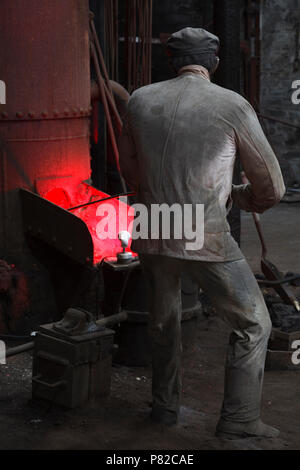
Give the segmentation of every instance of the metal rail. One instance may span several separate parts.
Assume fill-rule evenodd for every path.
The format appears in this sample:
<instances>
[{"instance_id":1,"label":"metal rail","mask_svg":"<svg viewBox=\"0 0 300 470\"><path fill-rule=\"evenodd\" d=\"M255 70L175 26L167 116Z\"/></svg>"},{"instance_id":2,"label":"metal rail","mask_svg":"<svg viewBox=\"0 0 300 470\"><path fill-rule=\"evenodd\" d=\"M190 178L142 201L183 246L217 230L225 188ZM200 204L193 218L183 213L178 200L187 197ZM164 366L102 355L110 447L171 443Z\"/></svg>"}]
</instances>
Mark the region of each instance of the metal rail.
<instances>
[{"instance_id":1,"label":"metal rail","mask_svg":"<svg viewBox=\"0 0 300 470\"><path fill-rule=\"evenodd\" d=\"M272 121L277 122L284 125L298 129L300 129L300 126L299 126L295 124L290 123L286 121L275 118L261 114L262 113L257 113L257 114L260 118Z\"/></svg>"},{"instance_id":2,"label":"metal rail","mask_svg":"<svg viewBox=\"0 0 300 470\"><path fill-rule=\"evenodd\" d=\"M31 350L34 348L34 342L30 342L25 344L24 344L11 348L9 348L6 352L6 357L14 356L21 353Z\"/></svg>"},{"instance_id":3,"label":"metal rail","mask_svg":"<svg viewBox=\"0 0 300 470\"><path fill-rule=\"evenodd\" d=\"M112 315L109 316L96 321L96 325L106 327L111 326L117 323L127 320L128 316L127 312L123 311L116 314ZM35 342L30 342L25 344L24 344L11 348L9 348L6 352L6 357L10 357L34 349Z\"/></svg>"}]
</instances>

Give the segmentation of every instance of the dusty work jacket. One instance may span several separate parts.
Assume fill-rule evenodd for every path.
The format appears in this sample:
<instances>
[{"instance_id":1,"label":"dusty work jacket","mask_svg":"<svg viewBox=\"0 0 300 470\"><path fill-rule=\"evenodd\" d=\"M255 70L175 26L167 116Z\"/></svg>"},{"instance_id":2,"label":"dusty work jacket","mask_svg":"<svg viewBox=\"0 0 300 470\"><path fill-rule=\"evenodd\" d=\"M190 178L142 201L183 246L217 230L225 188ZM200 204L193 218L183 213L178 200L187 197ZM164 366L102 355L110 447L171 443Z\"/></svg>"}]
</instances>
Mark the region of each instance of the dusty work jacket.
<instances>
[{"instance_id":1,"label":"dusty work jacket","mask_svg":"<svg viewBox=\"0 0 300 470\"><path fill-rule=\"evenodd\" d=\"M203 76L203 68L196 66L182 68L180 75L173 79L140 88L133 93L128 104L128 113L120 143L120 165L123 176L129 185L137 191L137 201L145 205L150 209L151 204L193 204L204 204L204 246L198 250L186 250L186 238L179 239L152 238L133 240L132 249L139 253L159 254L186 259L210 261L227 261L239 259L243 256L237 244L232 238L226 216L233 202L243 210L261 213L279 202L285 190L279 164L263 132L255 112L249 103L239 94L211 83L208 77ZM238 153L243 167L250 184L234 186L232 182L234 163Z\"/></svg>"}]
</instances>

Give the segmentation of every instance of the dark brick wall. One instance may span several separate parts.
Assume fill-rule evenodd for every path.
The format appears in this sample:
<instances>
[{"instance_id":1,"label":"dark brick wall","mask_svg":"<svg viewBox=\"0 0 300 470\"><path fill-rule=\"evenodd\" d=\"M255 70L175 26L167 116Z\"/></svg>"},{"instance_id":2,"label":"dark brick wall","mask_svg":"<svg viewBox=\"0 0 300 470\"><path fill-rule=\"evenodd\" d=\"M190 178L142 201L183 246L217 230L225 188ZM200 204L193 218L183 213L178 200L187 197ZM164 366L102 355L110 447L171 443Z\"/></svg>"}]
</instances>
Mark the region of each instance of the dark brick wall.
<instances>
[{"instance_id":1,"label":"dark brick wall","mask_svg":"<svg viewBox=\"0 0 300 470\"><path fill-rule=\"evenodd\" d=\"M297 59L297 47L300 48L300 0L262 0L261 5L261 105L261 113L296 124L300 127L300 104L296 105L292 103L291 96L293 91L291 83L295 80L300 80L300 65ZM296 183L300 184L300 130L269 121L263 120L263 126L270 142L279 160L286 184L290 185ZM298 46L296 46L296 32L299 27Z\"/></svg>"},{"instance_id":2,"label":"dark brick wall","mask_svg":"<svg viewBox=\"0 0 300 470\"><path fill-rule=\"evenodd\" d=\"M172 73L168 66L168 62L163 48L161 44L158 40L161 33L172 33L188 26L193 27L202 27L211 31L213 30L213 0L165 0L163 1L154 1L153 6L153 38L157 40L153 45L152 54L152 81L155 82L165 80L172 77Z\"/></svg>"}]
</instances>

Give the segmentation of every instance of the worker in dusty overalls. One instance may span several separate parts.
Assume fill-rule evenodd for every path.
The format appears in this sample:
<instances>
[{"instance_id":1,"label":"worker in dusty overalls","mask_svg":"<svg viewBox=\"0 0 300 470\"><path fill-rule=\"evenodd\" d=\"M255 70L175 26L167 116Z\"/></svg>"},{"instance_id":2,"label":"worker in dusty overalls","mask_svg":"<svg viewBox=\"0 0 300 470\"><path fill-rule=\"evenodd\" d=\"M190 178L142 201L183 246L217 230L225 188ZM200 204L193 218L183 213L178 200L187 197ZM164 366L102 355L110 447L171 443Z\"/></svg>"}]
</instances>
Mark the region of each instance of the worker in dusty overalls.
<instances>
[{"instance_id":1,"label":"worker in dusty overalls","mask_svg":"<svg viewBox=\"0 0 300 470\"><path fill-rule=\"evenodd\" d=\"M226 217L233 203L243 210L261 213L279 202L285 190L279 164L263 132L254 110L241 95L212 83L211 77L218 65L219 38L203 29L186 28L171 35L167 42L167 52L172 66L177 72L176 78L142 87L134 92L129 101L127 117L120 142L120 167L126 182L137 191L137 201L150 209L153 204L184 205L204 204L204 244L198 249L187 249L187 240L184 234L180 240L174 236L167 239L162 236L135 239L131 248L138 253L151 290L149 331L152 339L152 389L153 399L151 417L153 421L169 425L176 424L179 415L181 396L181 272L187 273L207 295L220 316L229 322L232 328L226 360L224 400L215 435L230 438L253 436L276 437L280 431L263 423L260 418L261 397L267 344L271 329L271 321L261 292L254 276L232 235ZM237 153L250 183L242 185L232 185L233 170Z\"/></svg>"}]
</instances>

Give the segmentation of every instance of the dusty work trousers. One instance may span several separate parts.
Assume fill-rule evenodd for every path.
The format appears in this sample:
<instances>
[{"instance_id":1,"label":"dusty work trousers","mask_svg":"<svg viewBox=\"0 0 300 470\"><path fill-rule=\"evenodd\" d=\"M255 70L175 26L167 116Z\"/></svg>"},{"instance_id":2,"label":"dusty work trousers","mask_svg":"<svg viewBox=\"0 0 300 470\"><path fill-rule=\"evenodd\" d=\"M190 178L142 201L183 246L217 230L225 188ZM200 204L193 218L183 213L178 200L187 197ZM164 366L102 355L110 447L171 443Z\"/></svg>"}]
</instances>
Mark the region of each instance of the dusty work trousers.
<instances>
[{"instance_id":1,"label":"dusty work trousers","mask_svg":"<svg viewBox=\"0 0 300 470\"><path fill-rule=\"evenodd\" d=\"M152 384L153 406L163 410L179 411L181 396L181 351L181 272L187 273L207 295L220 316L229 322L232 328L229 343L225 371L225 385L223 406L221 414L223 419L242 422L254 420L260 416L260 406L267 344L271 329L271 321L263 297L256 280L245 259L227 262L208 262L184 260L165 256L140 254L143 269L150 285L150 312L149 331L152 342Z\"/></svg>"}]
</instances>

